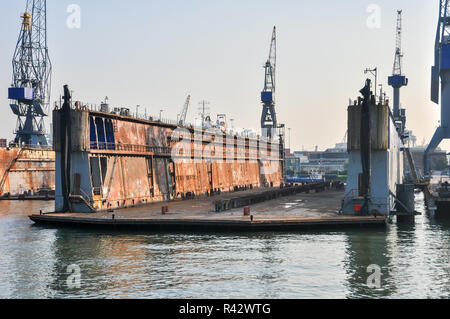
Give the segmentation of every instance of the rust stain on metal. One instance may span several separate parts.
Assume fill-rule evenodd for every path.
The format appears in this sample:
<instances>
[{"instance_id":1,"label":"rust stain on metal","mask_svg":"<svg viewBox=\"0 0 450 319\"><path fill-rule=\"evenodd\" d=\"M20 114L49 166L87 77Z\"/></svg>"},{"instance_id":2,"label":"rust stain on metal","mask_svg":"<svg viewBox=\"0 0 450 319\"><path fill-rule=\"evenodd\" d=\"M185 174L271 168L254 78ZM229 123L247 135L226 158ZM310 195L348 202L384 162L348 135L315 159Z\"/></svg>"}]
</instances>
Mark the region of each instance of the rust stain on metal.
<instances>
[{"instance_id":1,"label":"rust stain on metal","mask_svg":"<svg viewBox=\"0 0 450 319\"><path fill-rule=\"evenodd\" d=\"M0 196L9 193L13 195L22 194L29 191L36 193L42 190L55 190L55 152L50 150L44 149L8 148L0 148Z\"/></svg>"}]
</instances>

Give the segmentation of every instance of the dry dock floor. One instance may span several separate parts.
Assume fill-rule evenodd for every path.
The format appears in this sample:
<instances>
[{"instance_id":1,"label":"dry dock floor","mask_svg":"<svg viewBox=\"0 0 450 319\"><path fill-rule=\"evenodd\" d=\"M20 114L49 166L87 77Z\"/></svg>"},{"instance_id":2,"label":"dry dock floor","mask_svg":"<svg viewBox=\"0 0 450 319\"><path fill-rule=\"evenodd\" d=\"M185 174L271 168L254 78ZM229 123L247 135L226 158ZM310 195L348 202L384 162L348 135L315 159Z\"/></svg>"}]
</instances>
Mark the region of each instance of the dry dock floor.
<instances>
[{"instance_id":1,"label":"dry dock floor","mask_svg":"<svg viewBox=\"0 0 450 319\"><path fill-rule=\"evenodd\" d=\"M294 230L308 228L340 228L353 227L386 226L386 220L382 217L353 217L338 215L344 193L343 191L330 190L322 192L303 193L279 198L250 206L252 217L243 215L243 208L240 208L218 213L213 211L213 201L237 195L235 194L224 194L208 198L199 198L191 200L156 203L144 206L116 210L112 212L84 213L51 213L30 215L30 219L39 224L47 224L61 226L68 226L85 227L89 226L115 228L147 228L159 230L173 229L180 230L246 230L273 230L277 231ZM161 212L162 206L168 206L168 213L164 215Z\"/></svg>"}]
</instances>

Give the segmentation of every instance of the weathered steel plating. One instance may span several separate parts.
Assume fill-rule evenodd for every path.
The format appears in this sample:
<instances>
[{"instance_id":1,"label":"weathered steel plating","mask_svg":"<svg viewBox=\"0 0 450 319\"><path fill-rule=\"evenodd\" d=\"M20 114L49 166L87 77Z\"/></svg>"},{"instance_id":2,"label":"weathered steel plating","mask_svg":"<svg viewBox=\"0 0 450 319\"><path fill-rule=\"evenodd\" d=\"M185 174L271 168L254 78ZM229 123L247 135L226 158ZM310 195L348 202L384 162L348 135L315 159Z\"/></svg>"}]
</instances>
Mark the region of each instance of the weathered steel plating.
<instances>
[{"instance_id":1,"label":"weathered steel plating","mask_svg":"<svg viewBox=\"0 0 450 319\"><path fill-rule=\"evenodd\" d=\"M47 149L19 148L17 147L7 148L0 147L0 196L5 196L9 194L13 196L21 195L25 193L37 194L41 191L51 191L55 189L55 152L51 150Z\"/></svg>"},{"instance_id":2,"label":"weathered steel plating","mask_svg":"<svg viewBox=\"0 0 450 319\"><path fill-rule=\"evenodd\" d=\"M282 181L282 163L278 144L274 142L275 152L271 149L273 143L269 142L266 149L260 140L210 132L192 128L182 128L176 125L144 120L112 113L106 113L89 110L77 103L75 108L55 109L53 113L54 131L54 144L57 161L65 156L70 158L70 165L61 164L57 169L56 186L56 211L68 211L63 202L68 200L71 211L88 212L134 206L159 201L190 198L201 195L211 195L217 193L268 186L279 187ZM68 192L64 192L63 178L65 173L63 167L67 168ZM61 127L67 115L68 111L71 127ZM62 155L66 149L69 155Z\"/></svg>"}]
</instances>

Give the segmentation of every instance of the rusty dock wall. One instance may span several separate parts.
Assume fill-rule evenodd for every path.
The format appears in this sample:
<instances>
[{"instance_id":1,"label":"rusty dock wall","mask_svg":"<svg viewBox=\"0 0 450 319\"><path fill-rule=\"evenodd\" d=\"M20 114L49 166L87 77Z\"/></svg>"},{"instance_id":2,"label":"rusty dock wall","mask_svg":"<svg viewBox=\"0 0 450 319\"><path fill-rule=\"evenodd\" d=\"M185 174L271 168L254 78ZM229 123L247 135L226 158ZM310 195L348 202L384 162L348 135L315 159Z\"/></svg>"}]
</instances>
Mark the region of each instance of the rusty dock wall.
<instances>
[{"instance_id":1,"label":"rusty dock wall","mask_svg":"<svg viewBox=\"0 0 450 319\"><path fill-rule=\"evenodd\" d=\"M61 119L64 111L58 109L53 111L54 135L54 146L56 153L56 211L62 211L65 197L68 201L72 211L89 212L127 207L162 201L195 197L201 195L211 195L235 190L239 188L279 187L282 182L282 160L279 144L274 142L264 143L258 139L246 138L238 136L229 136L222 132L214 132L192 128L181 127L160 122L144 120L118 114L98 112L85 109L70 108L70 143L69 150L70 162L69 173L65 178L61 158L63 150ZM63 178L68 179L69 194L63 194Z\"/></svg>"},{"instance_id":2,"label":"rusty dock wall","mask_svg":"<svg viewBox=\"0 0 450 319\"><path fill-rule=\"evenodd\" d=\"M4 147L0 147L0 197L7 196L18 196L27 193L37 194L43 191L47 192L55 189L55 152L48 149L21 148L15 147L10 148Z\"/></svg>"}]
</instances>

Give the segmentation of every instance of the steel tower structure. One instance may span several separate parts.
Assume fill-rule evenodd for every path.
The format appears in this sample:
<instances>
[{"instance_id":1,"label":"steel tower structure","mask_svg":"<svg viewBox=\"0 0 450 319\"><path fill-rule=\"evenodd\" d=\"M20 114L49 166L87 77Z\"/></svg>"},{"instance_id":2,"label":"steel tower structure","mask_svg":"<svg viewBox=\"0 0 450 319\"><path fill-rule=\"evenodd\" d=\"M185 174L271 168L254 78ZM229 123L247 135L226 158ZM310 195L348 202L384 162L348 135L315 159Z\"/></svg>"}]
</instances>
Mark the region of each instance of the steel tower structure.
<instances>
[{"instance_id":1,"label":"steel tower structure","mask_svg":"<svg viewBox=\"0 0 450 319\"><path fill-rule=\"evenodd\" d=\"M185 125L187 114L189 108L191 96L189 94L188 96L182 110L182 112L179 119L179 125Z\"/></svg>"},{"instance_id":2,"label":"steel tower structure","mask_svg":"<svg viewBox=\"0 0 450 319\"><path fill-rule=\"evenodd\" d=\"M276 62L276 27L274 27L273 30L270 48L269 57L265 65L265 75L264 88L261 94L261 100L263 104L263 109L261 119L261 123L262 135L270 139L274 137L273 132L277 127L277 119L275 109L275 104Z\"/></svg>"},{"instance_id":3,"label":"steel tower structure","mask_svg":"<svg viewBox=\"0 0 450 319\"><path fill-rule=\"evenodd\" d=\"M402 10L398 10L397 13L396 41L395 60L394 59L393 74L388 79L388 84L393 87L394 93L393 113L395 121L400 128L400 132L403 133L405 126L406 121L406 117L405 110L400 108L400 88L408 85L408 79L402 73L402 61L403 55L401 46L402 32Z\"/></svg>"},{"instance_id":4,"label":"steel tower structure","mask_svg":"<svg viewBox=\"0 0 450 319\"><path fill-rule=\"evenodd\" d=\"M13 69L13 73L12 84L8 91L8 97L11 101L10 106L14 114L18 116L16 131L15 143L20 145L41 146L47 146L47 141L45 137L44 119L48 114L50 101L51 83L51 64L48 53L47 36L46 0L27 0L26 10L22 17L22 24L12 63Z\"/></svg>"},{"instance_id":5,"label":"steel tower structure","mask_svg":"<svg viewBox=\"0 0 450 319\"><path fill-rule=\"evenodd\" d=\"M450 0L440 0L438 25L437 28L435 44L435 63L432 67L431 92L431 100L437 104L441 103L441 122L425 152L424 157L424 175L429 175L430 166L429 155L438 147L442 140L450 138ZM441 101L439 97L439 87L441 90Z\"/></svg>"}]
</instances>

